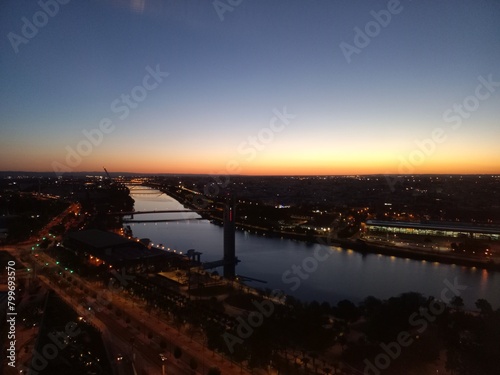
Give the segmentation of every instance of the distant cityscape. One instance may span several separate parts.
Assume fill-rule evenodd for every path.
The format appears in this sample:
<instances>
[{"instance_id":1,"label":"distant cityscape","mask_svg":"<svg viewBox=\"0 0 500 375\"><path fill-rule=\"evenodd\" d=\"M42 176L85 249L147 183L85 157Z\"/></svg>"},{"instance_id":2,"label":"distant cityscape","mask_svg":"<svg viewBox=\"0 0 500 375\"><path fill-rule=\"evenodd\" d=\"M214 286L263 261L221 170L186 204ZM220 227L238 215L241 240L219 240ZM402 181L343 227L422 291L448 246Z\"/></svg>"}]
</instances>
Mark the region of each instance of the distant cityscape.
<instances>
[{"instance_id":1,"label":"distant cityscape","mask_svg":"<svg viewBox=\"0 0 500 375\"><path fill-rule=\"evenodd\" d=\"M497 363L495 330L500 324L500 305L478 297L474 309L466 308L460 294L436 299L412 290L386 300L371 296L358 303L345 299L333 305L326 301L300 301L284 289L263 287L268 281L238 274L239 252L234 238L238 231L254 236L313 244L315 250L282 279L287 282L306 280L330 249L454 265L495 274L500 268L500 204L500 176L475 175L355 176L283 176L126 175L104 172L57 176L4 172L0 181L0 230L2 261L14 265L17 284L15 305L9 304L8 272L2 271L2 282L6 287L1 308L17 312L16 369L5 363L6 373L24 372L46 374L130 374L134 373L213 374L252 373L265 374L379 374L392 349L380 350L401 331L408 334L394 345L404 349L404 362L398 359L384 374L401 374L406 363L423 371L455 371L464 366L482 374L493 374ZM135 237L135 225L153 225L181 220L203 220L215 227L224 227L219 260L204 261L203 249L173 249L155 239ZM141 197L166 196L180 208L136 209L137 200ZM58 348L57 360L51 359L53 348ZM485 328L492 335L480 336ZM70 322L65 329L58 322ZM191 217L172 218L190 213ZM8 337L5 327L1 337Z\"/></svg>"}]
</instances>

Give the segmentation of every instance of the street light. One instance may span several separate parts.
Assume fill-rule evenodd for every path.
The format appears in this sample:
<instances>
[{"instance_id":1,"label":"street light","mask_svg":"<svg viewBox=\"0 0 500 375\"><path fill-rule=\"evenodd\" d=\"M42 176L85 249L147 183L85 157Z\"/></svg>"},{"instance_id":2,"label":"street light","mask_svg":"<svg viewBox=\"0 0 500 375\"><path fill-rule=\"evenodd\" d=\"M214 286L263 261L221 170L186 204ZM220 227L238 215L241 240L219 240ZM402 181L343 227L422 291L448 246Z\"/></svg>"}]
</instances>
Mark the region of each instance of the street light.
<instances>
[{"instance_id":1,"label":"street light","mask_svg":"<svg viewBox=\"0 0 500 375\"><path fill-rule=\"evenodd\" d=\"M159 354L159 355L162 362L162 375L165 375L165 363L167 359L167 357L162 353Z\"/></svg>"}]
</instances>

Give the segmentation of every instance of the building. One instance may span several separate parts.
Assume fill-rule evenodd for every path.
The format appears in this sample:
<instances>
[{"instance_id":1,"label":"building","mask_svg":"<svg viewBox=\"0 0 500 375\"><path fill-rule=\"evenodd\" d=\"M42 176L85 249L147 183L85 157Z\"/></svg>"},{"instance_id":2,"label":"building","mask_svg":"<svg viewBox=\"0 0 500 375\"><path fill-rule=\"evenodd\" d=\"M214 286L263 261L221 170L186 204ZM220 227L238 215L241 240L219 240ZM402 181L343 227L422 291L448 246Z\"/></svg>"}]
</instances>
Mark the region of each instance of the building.
<instances>
[{"instance_id":1,"label":"building","mask_svg":"<svg viewBox=\"0 0 500 375\"><path fill-rule=\"evenodd\" d=\"M370 235L397 234L414 235L419 235L429 237L464 238L487 240L500 241L500 227L496 226L478 225L469 223L449 222L413 222L393 221L367 220L365 224L365 234Z\"/></svg>"},{"instance_id":2,"label":"building","mask_svg":"<svg viewBox=\"0 0 500 375\"><path fill-rule=\"evenodd\" d=\"M82 258L89 264L97 266L108 264L114 266L129 266L142 264L155 265L163 263L175 255L155 248L149 248L142 243L138 241L126 238L112 232L91 229L87 230L69 233L64 240L63 245L67 248L75 252L78 256Z\"/></svg>"}]
</instances>

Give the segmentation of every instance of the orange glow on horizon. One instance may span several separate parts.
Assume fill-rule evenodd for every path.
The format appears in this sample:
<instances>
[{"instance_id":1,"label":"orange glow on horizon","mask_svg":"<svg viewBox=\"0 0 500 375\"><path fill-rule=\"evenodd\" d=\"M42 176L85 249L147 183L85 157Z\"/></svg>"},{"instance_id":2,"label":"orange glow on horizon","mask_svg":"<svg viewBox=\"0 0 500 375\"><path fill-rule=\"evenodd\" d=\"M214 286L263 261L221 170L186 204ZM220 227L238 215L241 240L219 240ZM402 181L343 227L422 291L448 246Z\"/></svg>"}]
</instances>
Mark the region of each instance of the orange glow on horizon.
<instances>
[{"instance_id":1,"label":"orange glow on horizon","mask_svg":"<svg viewBox=\"0 0 500 375\"><path fill-rule=\"evenodd\" d=\"M104 164L110 173L122 172L152 174L168 173L173 174L248 175L353 175L388 174L500 174L500 149L485 147L480 150L467 149L456 145L443 145L433 154L425 157L412 164L411 154L415 152L415 148L397 151L364 147L354 149L346 147L318 148L301 148L290 145L274 144L275 147L266 149L250 158L235 151L197 149L181 151L158 147L131 149L126 152L122 149L97 149L90 155L83 157L81 163L70 169L76 172L101 172ZM17 171L51 172L53 161L65 163L65 154L55 150L45 150L44 156L34 160L24 153L19 153L19 158L5 160L0 170Z\"/></svg>"},{"instance_id":2,"label":"orange glow on horizon","mask_svg":"<svg viewBox=\"0 0 500 375\"><path fill-rule=\"evenodd\" d=\"M391 166L381 163L362 163L346 162L342 163L336 162L331 163L327 162L319 163L312 162L306 163L267 163L263 162L247 165L211 163L206 159L204 163L196 163L187 161L183 163L143 163L139 160L132 163L106 162L107 169L112 172L125 172L151 174L159 174L163 173L174 174L198 174L221 175L364 175L389 174L500 174L500 167L496 165L490 165L474 163L452 164L439 163L416 167L412 170L398 170L397 163ZM102 167L96 165L93 169L90 165L80 171L101 171Z\"/></svg>"}]
</instances>

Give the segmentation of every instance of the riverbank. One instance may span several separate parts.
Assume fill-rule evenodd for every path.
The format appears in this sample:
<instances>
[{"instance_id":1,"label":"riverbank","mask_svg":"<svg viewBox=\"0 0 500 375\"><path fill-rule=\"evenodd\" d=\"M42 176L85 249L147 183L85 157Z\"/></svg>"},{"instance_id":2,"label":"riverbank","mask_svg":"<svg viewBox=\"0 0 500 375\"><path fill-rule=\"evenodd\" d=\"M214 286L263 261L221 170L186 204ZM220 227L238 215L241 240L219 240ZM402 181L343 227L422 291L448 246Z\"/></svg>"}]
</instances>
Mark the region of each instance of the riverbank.
<instances>
[{"instance_id":1,"label":"riverbank","mask_svg":"<svg viewBox=\"0 0 500 375\"><path fill-rule=\"evenodd\" d=\"M404 247L390 245L371 241L333 238L330 236L308 236L304 234L280 231L271 231L261 228L237 223L237 229L252 231L256 234L271 237L280 237L304 242L317 243L329 246L335 246L356 251L365 254L378 254L431 262L436 262L446 264L454 264L469 267L475 267L485 269L492 271L500 271L500 263L496 263L492 261L446 253L420 249L408 246ZM215 224L222 225L222 221L212 220Z\"/></svg>"},{"instance_id":2,"label":"riverbank","mask_svg":"<svg viewBox=\"0 0 500 375\"><path fill-rule=\"evenodd\" d=\"M454 254L418 249L410 247L399 247L366 241L360 240L333 240L337 245L346 248L365 253L372 253L411 259L449 264L453 264L470 267L476 267L494 271L500 271L500 264L491 261L468 257L460 256Z\"/></svg>"},{"instance_id":3,"label":"riverbank","mask_svg":"<svg viewBox=\"0 0 500 375\"><path fill-rule=\"evenodd\" d=\"M486 269L492 271L500 271L500 264L489 260L462 256L446 252L439 252L421 249L409 246L403 247L386 244L381 242L367 241L359 239L348 239L336 238L330 235L322 236L285 231L281 231L271 228L250 225L236 221L236 226L237 230L243 230L251 232L255 234L273 238L286 238L304 242L317 243L329 246L336 246L365 254L379 254L429 262L434 262ZM185 207L194 211L204 218L217 225L223 225L222 218L214 215L204 210L204 207L198 207L192 199L188 200L182 195L160 186L149 186L159 190L175 199Z\"/></svg>"}]
</instances>

